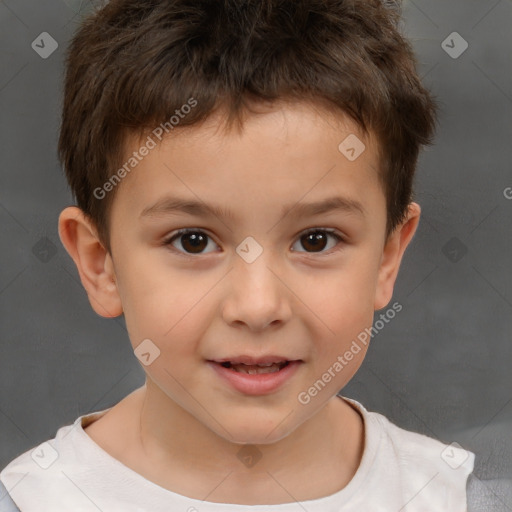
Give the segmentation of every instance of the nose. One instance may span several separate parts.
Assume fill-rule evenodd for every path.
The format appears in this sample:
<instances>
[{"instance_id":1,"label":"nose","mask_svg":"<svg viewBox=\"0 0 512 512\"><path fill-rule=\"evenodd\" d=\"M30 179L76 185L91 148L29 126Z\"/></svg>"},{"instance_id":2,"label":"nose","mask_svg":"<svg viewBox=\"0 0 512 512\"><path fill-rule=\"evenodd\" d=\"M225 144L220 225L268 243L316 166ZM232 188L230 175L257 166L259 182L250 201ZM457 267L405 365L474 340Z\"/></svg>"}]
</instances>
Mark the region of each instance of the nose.
<instances>
[{"instance_id":1,"label":"nose","mask_svg":"<svg viewBox=\"0 0 512 512\"><path fill-rule=\"evenodd\" d=\"M234 267L228 275L228 284L222 310L222 314L225 322L233 326L245 326L252 331L257 332L265 330L270 326L277 326L288 322L292 315L290 299L291 291L287 286L275 262L270 257L269 251L264 251L255 261L249 263L237 256L234 262Z\"/></svg>"}]
</instances>

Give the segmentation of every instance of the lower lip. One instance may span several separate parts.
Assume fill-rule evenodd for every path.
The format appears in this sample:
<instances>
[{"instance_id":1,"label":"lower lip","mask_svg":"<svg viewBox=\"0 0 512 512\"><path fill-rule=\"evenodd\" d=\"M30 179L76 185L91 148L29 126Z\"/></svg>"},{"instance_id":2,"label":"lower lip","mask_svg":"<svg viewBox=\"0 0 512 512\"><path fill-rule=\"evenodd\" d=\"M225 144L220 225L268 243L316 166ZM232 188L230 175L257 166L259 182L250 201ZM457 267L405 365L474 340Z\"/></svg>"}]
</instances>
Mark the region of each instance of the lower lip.
<instances>
[{"instance_id":1,"label":"lower lip","mask_svg":"<svg viewBox=\"0 0 512 512\"><path fill-rule=\"evenodd\" d=\"M263 395L271 393L275 391L293 376L302 362L300 361L292 361L286 366L277 372L257 374L249 374L238 372L229 368L225 368L221 364L210 361L207 363L223 378L232 386L237 390L248 395Z\"/></svg>"}]
</instances>

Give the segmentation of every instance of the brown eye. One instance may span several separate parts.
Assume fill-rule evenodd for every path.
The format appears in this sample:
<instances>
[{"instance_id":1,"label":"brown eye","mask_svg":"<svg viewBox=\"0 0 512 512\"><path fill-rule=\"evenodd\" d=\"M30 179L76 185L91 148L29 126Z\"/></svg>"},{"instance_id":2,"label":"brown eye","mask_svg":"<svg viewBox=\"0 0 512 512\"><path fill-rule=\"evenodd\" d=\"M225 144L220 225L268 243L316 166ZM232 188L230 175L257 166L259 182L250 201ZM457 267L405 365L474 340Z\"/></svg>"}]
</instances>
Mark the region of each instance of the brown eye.
<instances>
[{"instance_id":1,"label":"brown eye","mask_svg":"<svg viewBox=\"0 0 512 512\"><path fill-rule=\"evenodd\" d=\"M344 240L341 236L330 230L322 229L313 229L301 235L298 241L299 241L302 247L306 249L306 252L327 252L323 250L328 244L329 237L335 238L338 242L342 242ZM334 244L335 247L338 244Z\"/></svg>"},{"instance_id":2,"label":"brown eye","mask_svg":"<svg viewBox=\"0 0 512 512\"><path fill-rule=\"evenodd\" d=\"M210 237L205 233L203 231L190 229L179 230L175 235L164 241L164 245L170 245L187 254L202 254L205 248L208 247L208 241ZM173 244L175 240L179 241L183 249L183 250Z\"/></svg>"}]
</instances>

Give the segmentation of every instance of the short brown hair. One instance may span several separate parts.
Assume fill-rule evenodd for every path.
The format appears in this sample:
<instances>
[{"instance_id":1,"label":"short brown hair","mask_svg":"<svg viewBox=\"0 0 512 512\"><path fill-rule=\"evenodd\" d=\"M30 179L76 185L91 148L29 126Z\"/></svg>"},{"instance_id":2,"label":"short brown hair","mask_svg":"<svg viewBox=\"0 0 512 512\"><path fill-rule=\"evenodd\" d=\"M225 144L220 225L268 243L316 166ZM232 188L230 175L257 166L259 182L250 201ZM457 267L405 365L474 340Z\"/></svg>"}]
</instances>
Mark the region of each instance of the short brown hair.
<instances>
[{"instance_id":1,"label":"short brown hair","mask_svg":"<svg viewBox=\"0 0 512 512\"><path fill-rule=\"evenodd\" d=\"M386 236L404 219L412 196L412 185L420 146L433 143L437 105L431 94L423 87L415 69L416 63L412 46L399 32L400 10L397 2L378 0L112 0L84 20L68 47L61 131L59 142L59 156L77 204L94 223L103 244L109 250L109 212L116 190L99 199L94 194L122 164L127 133L143 134L167 121L192 98L196 103L186 116L181 116L179 126L191 126L204 120L221 108L228 113L227 125L240 118L250 102L265 102L282 99L300 102L308 100L352 117L366 134L370 128L378 137L381 158L379 174L387 201Z\"/></svg>"}]
</instances>

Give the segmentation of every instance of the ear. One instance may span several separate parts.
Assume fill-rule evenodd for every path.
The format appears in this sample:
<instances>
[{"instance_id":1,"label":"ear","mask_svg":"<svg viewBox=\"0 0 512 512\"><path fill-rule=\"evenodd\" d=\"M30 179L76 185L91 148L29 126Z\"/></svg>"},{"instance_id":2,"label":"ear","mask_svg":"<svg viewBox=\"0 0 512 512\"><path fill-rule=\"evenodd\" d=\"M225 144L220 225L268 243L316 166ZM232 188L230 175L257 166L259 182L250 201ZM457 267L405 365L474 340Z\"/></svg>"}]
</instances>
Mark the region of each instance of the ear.
<instances>
[{"instance_id":1,"label":"ear","mask_svg":"<svg viewBox=\"0 0 512 512\"><path fill-rule=\"evenodd\" d=\"M118 317L123 311L121 301L117 286L112 257L99 241L97 231L81 209L76 207L66 207L59 216L58 228L61 241L76 265L82 283L86 291L92 307L97 314L106 318Z\"/></svg>"},{"instance_id":2,"label":"ear","mask_svg":"<svg viewBox=\"0 0 512 512\"><path fill-rule=\"evenodd\" d=\"M417 228L419 221L421 209L418 204L413 202L409 204L407 217L403 223L395 228L385 243L380 265L376 290L374 307L375 311L384 308L390 301L392 297L395 282L403 255Z\"/></svg>"}]
</instances>

